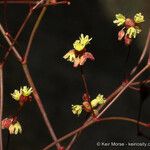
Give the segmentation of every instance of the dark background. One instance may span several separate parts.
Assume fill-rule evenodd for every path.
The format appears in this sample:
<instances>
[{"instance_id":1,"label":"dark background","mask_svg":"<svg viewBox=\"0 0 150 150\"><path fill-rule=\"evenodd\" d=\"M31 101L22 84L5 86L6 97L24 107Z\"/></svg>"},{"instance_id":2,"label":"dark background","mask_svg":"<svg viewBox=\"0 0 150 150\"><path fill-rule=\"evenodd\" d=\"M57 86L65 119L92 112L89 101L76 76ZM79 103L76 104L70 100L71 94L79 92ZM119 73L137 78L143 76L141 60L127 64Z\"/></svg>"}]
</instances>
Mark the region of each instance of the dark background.
<instances>
[{"instance_id":1,"label":"dark background","mask_svg":"<svg viewBox=\"0 0 150 150\"><path fill-rule=\"evenodd\" d=\"M128 71L135 65L144 47L149 25L149 0L72 0L72 4L69 6L65 6L49 7L44 18L43 19L33 42L28 62L31 73L44 105L49 118L58 137L60 137L82 125L87 116L84 113L79 117L74 116L71 111L71 104L80 104L82 100L83 89L81 80L79 70L73 68L71 63L69 63L62 58L65 53L70 49L72 49L72 44L79 36L82 33L90 35L93 39L87 49L94 54L96 60L93 62L87 62L85 66L85 72L91 97L95 98L98 93L104 94L106 98L123 80L125 70ZM150 142L145 138L137 136L136 125L131 123L118 121L114 121L112 122L104 122L93 125L84 131L73 147L73 150L90 150L105 149L96 146L97 141L115 142L133 141L144 142ZM12 136L10 140L10 150L39 150L41 149L52 141L49 135L36 104L33 100L30 104L26 105L19 118L23 128L23 133L20 135ZM139 34L134 42L133 41L131 54L127 65L125 67L125 60L129 49L122 43L117 41L117 33L119 30L112 22L116 13L121 13L132 18L137 12L142 12L145 17L145 21L142 26L143 31ZM23 71L20 65L15 59L12 53L5 68L4 77L4 90L5 94L4 101L4 117L6 117L13 112L17 110L18 104L12 100L10 94L13 90L18 88L23 85L27 85ZM113 105L105 114L104 116L125 116L133 118L137 118L139 106L139 93L128 89ZM17 5L7 5L7 30L14 36L25 17L28 11L29 6ZM38 14L39 9L32 17L26 27L18 41L17 47L22 54L24 53L29 36ZM150 105L150 101L146 100L142 113L142 120L146 122L150 122L150 114L149 109ZM4 6L0 4L0 21L5 26L4 11ZM7 138L7 132L3 130L4 140L5 145ZM143 132L150 136L150 130L142 128ZM2 45L6 46L7 45L1 35L0 36ZM124 149L144 149L144 148L125 147ZM145 77L149 76L149 71L143 76ZM69 140L62 143L66 145ZM124 148L113 148L119 150ZM112 148L104 148L108 150Z\"/></svg>"}]
</instances>

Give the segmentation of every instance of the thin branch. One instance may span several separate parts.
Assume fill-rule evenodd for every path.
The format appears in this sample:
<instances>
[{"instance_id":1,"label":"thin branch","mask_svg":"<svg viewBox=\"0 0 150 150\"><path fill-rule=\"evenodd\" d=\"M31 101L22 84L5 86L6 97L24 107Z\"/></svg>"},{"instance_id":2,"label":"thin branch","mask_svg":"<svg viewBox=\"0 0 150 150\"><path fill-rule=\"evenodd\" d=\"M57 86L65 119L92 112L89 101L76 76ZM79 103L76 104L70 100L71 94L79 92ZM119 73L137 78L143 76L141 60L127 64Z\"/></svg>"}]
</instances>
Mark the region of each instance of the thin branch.
<instances>
[{"instance_id":1,"label":"thin branch","mask_svg":"<svg viewBox=\"0 0 150 150\"><path fill-rule=\"evenodd\" d=\"M66 149L67 150L71 150L71 148L77 139L77 137L78 137L80 132L79 132L75 134L69 143Z\"/></svg>"},{"instance_id":2,"label":"thin branch","mask_svg":"<svg viewBox=\"0 0 150 150\"><path fill-rule=\"evenodd\" d=\"M84 94L86 94L86 98L89 103L89 104L91 108L91 110L93 117L96 117L93 109L90 101L90 97L88 88L86 79L84 73L83 66L80 66L81 80L82 78L83 85L85 92Z\"/></svg>"},{"instance_id":3,"label":"thin branch","mask_svg":"<svg viewBox=\"0 0 150 150\"><path fill-rule=\"evenodd\" d=\"M8 3L6 4L35 4L39 1L37 0L38 1L30 0L7 0L7 3L6 1L6 0L1 0L0 3L1 4Z\"/></svg>"},{"instance_id":4,"label":"thin branch","mask_svg":"<svg viewBox=\"0 0 150 150\"><path fill-rule=\"evenodd\" d=\"M118 94L117 94L113 97L113 95L109 96L114 98L112 99L108 105L101 111L97 117L98 118L100 118L103 114L103 113L107 111L111 105L115 102L120 95L129 87L131 83L135 81L141 74L142 76L142 72L143 74L150 66L149 64L147 65L141 70L127 83L125 85L119 92ZM92 124L91 122L92 120L88 121L87 123L83 124L83 127L82 125L81 129L84 129L84 126L87 127L88 124L88 126ZM81 128L77 129L78 132L75 131L75 133L73 135L79 132L80 131L82 131L79 129ZM114 92L116 93L118 93L117 92L121 87L121 86ZM72 141L71 141L72 143L74 142ZM53 141L52 145L54 143ZM50 147L48 147L49 150ZM69 136L70 138L70 133ZM43 149L46 150L47 150L47 149ZM68 139L68 136L67 137ZM63 138L62 139L63 141Z\"/></svg>"},{"instance_id":5,"label":"thin branch","mask_svg":"<svg viewBox=\"0 0 150 150\"><path fill-rule=\"evenodd\" d=\"M22 63L22 68L23 66L24 71L29 83L30 84L34 91L34 97L41 112L45 122L51 135L54 140L57 140L57 138L48 119L48 118L42 103L37 91L35 87L30 74L28 68L26 64L27 58L27 56L25 60L26 61L22 61L21 55L18 53L17 49L13 46L12 47L12 49L15 54L15 55L20 62ZM35 33L37 29L41 19L42 19L42 15L43 17L45 10L46 12L46 7L44 7L41 12L40 14L37 22L39 22L34 26L33 30L34 30L31 34L32 36L30 38L31 41L28 43L32 44L32 40L34 40L31 38L34 38L34 33ZM4 36L10 47L11 47L11 45L13 45L12 43L6 35L6 33L3 29L1 25L1 28L0 28L2 32L2 33ZM59 150L61 147L59 143L56 145ZM46 1L48 2L50 0Z\"/></svg>"},{"instance_id":6,"label":"thin branch","mask_svg":"<svg viewBox=\"0 0 150 150\"><path fill-rule=\"evenodd\" d=\"M126 83L127 82L123 82L122 85L119 86L116 90L112 92L113 93L109 95L106 99L106 101L103 105L99 106L97 110L100 111L101 111L104 106L110 102L113 98L115 96L122 90ZM73 145L75 141L78 136L79 133L76 133L68 145L66 149L66 150L70 150L71 146ZM89 122L90 121L92 120L90 119L94 119L93 118L92 114L84 123L85 124Z\"/></svg>"},{"instance_id":7,"label":"thin branch","mask_svg":"<svg viewBox=\"0 0 150 150\"><path fill-rule=\"evenodd\" d=\"M142 81L136 82L134 82L131 84L132 86L139 85L142 83L146 84L150 83L150 79L147 79Z\"/></svg>"},{"instance_id":8,"label":"thin branch","mask_svg":"<svg viewBox=\"0 0 150 150\"><path fill-rule=\"evenodd\" d=\"M5 63L7 59L7 57L8 57L11 50L14 45L22 32L22 31L27 23L33 12L31 8L28 14L23 22L16 35L11 45L5 55L3 59L3 63Z\"/></svg>"},{"instance_id":9,"label":"thin branch","mask_svg":"<svg viewBox=\"0 0 150 150\"><path fill-rule=\"evenodd\" d=\"M2 127L1 123L3 114L3 64L0 64L0 150L3 150L3 146L2 135Z\"/></svg>"},{"instance_id":10,"label":"thin branch","mask_svg":"<svg viewBox=\"0 0 150 150\"><path fill-rule=\"evenodd\" d=\"M43 105L41 101L41 99L35 86L29 71L27 64L22 64L23 70L25 74L27 80L30 86L32 87L33 91L33 95L40 110L43 118L48 129L50 134L55 142L56 140L57 142L57 138L50 122L48 119L48 117L45 110ZM59 150L60 148L61 147L59 143L56 145Z\"/></svg>"},{"instance_id":11,"label":"thin branch","mask_svg":"<svg viewBox=\"0 0 150 150\"><path fill-rule=\"evenodd\" d=\"M122 85L120 85L117 89L116 87L116 91L115 89L106 99L106 102L102 105L98 107L98 111L101 111L103 107L107 105L121 90L125 87L128 82L123 82ZM71 146L73 145L75 141L78 136L79 133L76 133L68 145L66 149L66 150L70 150ZM140 89L138 89L133 87L134 85L138 85L142 83L140 82L134 82L130 84L129 88L136 90L136 91ZM91 116L83 123L85 124L91 120L92 119L94 118ZM148 80L141 81L144 83L150 83L150 80L146 79Z\"/></svg>"},{"instance_id":12,"label":"thin branch","mask_svg":"<svg viewBox=\"0 0 150 150\"><path fill-rule=\"evenodd\" d=\"M35 4L35 5L40 1L38 0L35 1L31 0L7 0L7 4L28 4L26 5L30 4L32 5ZM53 6L57 5L64 4L70 5L70 2L67 0L63 0L65 1L61 1L54 3L50 2L49 4L44 4L44 6ZM5 0L1 0L0 3L0 4L4 4L5 2Z\"/></svg>"},{"instance_id":13,"label":"thin branch","mask_svg":"<svg viewBox=\"0 0 150 150\"><path fill-rule=\"evenodd\" d=\"M82 79L84 89L86 94L89 100L90 97L87 84L84 73L83 66L80 66L81 79Z\"/></svg>"},{"instance_id":14,"label":"thin branch","mask_svg":"<svg viewBox=\"0 0 150 150\"><path fill-rule=\"evenodd\" d=\"M148 53L148 49L150 40L150 28L149 30L146 41L145 46L140 57L138 62L136 66L131 70L130 75L132 75L137 69L139 65L140 65L146 54L147 51ZM150 56L150 53L149 54Z\"/></svg>"},{"instance_id":15,"label":"thin branch","mask_svg":"<svg viewBox=\"0 0 150 150\"><path fill-rule=\"evenodd\" d=\"M47 8L48 7L44 6L41 11L38 17L38 19L37 19L32 31L30 36L29 39L26 50L24 57L24 61L26 64L27 60L31 47L35 34L37 30L44 15L47 9ZM47 4L51 1L49 0L47 0L46 3Z\"/></svg>"},{"instance_id":16,"label":"thin branch","mask_svg":"<svg viewBox=\"0 0 150 150\"><path fill-rule=\"evenodd\" d=\"M55 142L52 143L48 145L44 148L43 149L43 150L47 150L54 146L56 143L61 142L70 137L86 128L95 123L97 123L97 121L93 120L91 120L91 121L77 129L67 134L60 138ZM125 117L108 117L100 119L99 123L103 122L104 121L112 121L112 120L116 121L114 120L119 121L125 121L137 124L138 123L140 124L138 125L148 128L149 126L150 125L143 122L138 122L137 120Z\"/></svg>"},{"instance_id":17,"label":"thin branch","mask_svg":"<svg viewBox=\"0 0 150 150\"><path fill-rule=\"evenodd\" d=\"M134 76L123 88L113 99L100 113L98 116L99 117L101 117L103 113L107 111L108 109L117 99L130 85L133 81L135 81L138 77L142 75L142 73L144 73L150 66L149 64L147 65Z\"/></svg>"},{"instance_id":18,"label":"thin branch","mask_svg":"<svg viewBox=\"0 0 150 150\"><path fill-rule=\"evenodd\" d=\"M140 88L137 88L131 85L130 84L129 88L136 91L140 91Z\"/></svg>"},{"instance_id":19,"label":"thin branch","mask_svg":"<svg viewBox=\"0 0 150 150\"><path fill-rule=\"evenodd\" d=\"M28 69L27 65L22 62L21 61L22 65L22 66L24 70L26 77L27 78L29 83L34 90L34 97L42 114L42 115L47 126L50 133L52 134L53 138L54 138L51 124L50 123L47 116L42 103L40 98L35 87L30 74ZM15 52L13 53L17 52L18 54L19 55L20 55L17 50L14 46L12 46L12 50L16 50L12 52ZM9 42L8 43L11 48L12 43L9 39L5 41ZM58 150L60 148L60 144L58 145L57 146ZM16 56L18 55L15 55L18 60L19 61L20 61L18 57ZM5 33L4 34L5 36Z\"/></svg>"},{"instance_id":20,"label":"thin branch","mask_svg":"<svg viewBox=\"0 0 150 150\"><path fill-rule=\"evenodd\" d=\"M0 30L3 36L11 48L11 45L13 45L11 41L8 37L4 29L0 23ZM14 46L12 46L12 49L15 55L19 62L20 61L21 62L22 61L22 57L21 56Z\"/></svg>"}]
</instances>

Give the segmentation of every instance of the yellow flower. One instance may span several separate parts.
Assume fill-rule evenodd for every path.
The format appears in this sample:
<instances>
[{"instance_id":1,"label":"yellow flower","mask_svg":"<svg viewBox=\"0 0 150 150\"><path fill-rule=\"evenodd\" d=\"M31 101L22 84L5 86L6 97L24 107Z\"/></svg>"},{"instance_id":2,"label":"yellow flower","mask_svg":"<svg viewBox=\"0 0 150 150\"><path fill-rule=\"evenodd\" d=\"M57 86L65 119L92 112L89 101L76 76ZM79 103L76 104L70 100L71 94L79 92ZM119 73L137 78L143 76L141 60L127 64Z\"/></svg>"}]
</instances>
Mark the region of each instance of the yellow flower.
<instances>
[{"instance_id":1,"label":"yellow flower","mask_svg":"<svg viewBox=\"0 0 150 150\"><path fill-rule=\"evenodd\" d=\"M12 92L11 94L12 98L16 100L17 101L19 101L21 96L22 95L26 97L30 95L31 95L32 91L33 92L32 88L26 87L28 86L23 86L23 89L21 86L20 90L14 90L13 94Z\"/></svg>"},{"instance_id":2,"label":"yellow flower","mask_svg":"<svg viewBox=\"0 0 150 150\"><path fill-rule=\"evenodd\" d=\"M81 114L82 110L82 105L72 105L72 110L73 114L77 114L79 116Z\"/></svg>"},{"instance_id":3,"label":"yellow flower","mask_svg":"<svg viewBox=\"0 0 150 150\"><path fill-rule=\"evenodd\" d=\"M22 133L22 128L19 122L18 121L14 124L11 124L9 128L9 133L12 134L18 135L16 134L21 133Z\"/></svg>"},{"instance_id":4,"label":"yellow flower","mask_svg":"<svg viewBox=\"0 0 150 150\"><path fill-rule=\"evenodd\" d=\"M104 95L98 94L98 96L94 99L91 101L91 104L92 108L97 107L99 105L104 104L106 100L105 99L103 96Z\"/></svg>"},{"instance_id":5,"label":"yellow flower","mask_svg":"<svg viewBox=\"0 0 150 150\"><path fill-rule=\"evenodd\" d=\"M130 36L128 37L131 38L133 37L134 38L136 38L136 37L139 32L136 31L139 31L135 29L137 28L131 27L127 29L126 35Z\"/></svg>"},{"instance_id":6,"label":"yellow flower","mask_svg":"<svg viewBox=\"0 0 150 150\"><path fill-rule=\"evenodd\" d=\"M14 90L13 94L12 92L11 94L12 98L16 100L17 101L19 101L20 97L22 94L22 92L18 90Z\"/></svg>"},{"instance_id":7,"label":"yellow flower","mask_svg":"<svg viewBox=\"0 0 150 150\"><path fill-rule=\"evenodd\" d=\"M27 96L31 95L31 94L33 91L31 87L30 88L26 86L23 86L23 89L21 86L20 90L22 93L22 95L27 97Z\"/></svg>"},{"instance_id":8,"label":"yellow flower","mask_svg":"<svg viewBox=\"0 0 150 150\"><path fill-rule=\"evenodd\" d=\"M92 39L91 37L90 40L88 35L85 36L85 38L83 34L81 34L81 37L79 37L81 43L85 45L85 46L90 43L90 42Z\"/></svg>"},{"instance_id":9,"label":"yellow flower","mask_svg":"<svg viewBox=\"0 0 150 150\"><path fill-rule=\"evenodd\" d=\"M79 40L76 40L73 44L74 49L78 51L82 51L85 47L88 43L89 44L92 39L91 37L90 39L88 35L85 36L85 38L83 34L81 34L81 37L80 35Z\"/></svg>"},{"instance_id":10,"label":"yellow flower","mask_svg":"<svg viewBox=\"0 0 150 150\"><path fill-rule=\"evenodd\" d=\"M145 21L144 18L144 17L141 13L137 13L134 17L134 21L137 23L141 23Z\"/></svg>"},{"instance_id":11,"label":"yellow flower","mask_svg":"<svg viewBox=\"0 0 150 150\"><path fill-rule=\"evenodd\" d=\"M75 52L74 50L71 50L62 57L65 59L67 59L67 61L74 62L75 57L76 59Z\"/></svg>"},{"instance_id":12,"label":"yellow flower","mask_svg":"<svg viewBox=\"0 0 150 150\"><path fill-rule=\"evenodd\" d=\"M114 15L116 16L116 20L113 21L114 24L117 24L117 26L120 26L124 24L125 23L125 19L126 19L124 15L123 17L123 15L119 13L119 14Z\"/></svg>"}]
</instances>

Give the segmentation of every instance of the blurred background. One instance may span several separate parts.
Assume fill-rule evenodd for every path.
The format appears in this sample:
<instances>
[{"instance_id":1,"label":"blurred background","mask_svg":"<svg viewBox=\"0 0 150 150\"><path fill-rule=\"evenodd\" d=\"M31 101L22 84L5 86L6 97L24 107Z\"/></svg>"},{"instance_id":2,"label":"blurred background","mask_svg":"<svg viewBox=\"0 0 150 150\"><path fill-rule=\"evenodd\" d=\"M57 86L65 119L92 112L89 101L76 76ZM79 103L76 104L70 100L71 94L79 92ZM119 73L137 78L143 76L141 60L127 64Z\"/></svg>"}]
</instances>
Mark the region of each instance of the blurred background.
<instances>
[{"instance_id":1,"label":"blurred background","mask_svg":"<svg viewBox=\"0 0 150 150\"><path fill-rule=\"evenodd\" d=\"M140 55L144 47L147 36L150 21L149 18L150 11L149 0L132 0L128 1L124 0L72 0L70 6L62 5L49 7L42 21L34 39L28 61L30 71L43 103L49 118L58 137L60 137L81 126L88 116L84 113L78 117L72 114L71 109L71 104L81 104L82 100L83 88L79 69L72 68L72 64L63 59L63 55L69 50L73 48L72 43L78 38L81 33L86 34L93 38L90 45L86 48L96 57L94 62L87 61L85 65L85 73L91 98L95 98L100 93L107 97L115 88L121 84L124 78L124 72L129 72L137 62ZM84 131L77 140L72 148L74 150L94 150L101 149L112 150L112 147L99 147L95 144L100 141L113 142L150 142L150 141L137 135L137 129L135 124L119 121L113 121L94 124ZM52 141L47 129L43 121L39 110L33 98L32 102L26 105L19 117L24 132L20 135L10 137L10 150L40 150ZM12 52L4 69L4 118L16 111L18 107L18 103L12 100L10 93L24 85L28 85L21 66L16 60ZM128 17L132 17L140 11L145 17L145 21L142 25L142 31L137 37L132 44L128 64L125 65L125 61L128 51L128 47L122 42L117 42L117 36L119 29L113 23L116 13L121 13ZM129 89L117 100L103 116L105 117L112 116L121 116L137 118L138 114L140 98L138 92ZM0 21L4 26L8 32L14 36L26 16L29 9L29 5L24 5L10 4L6 6L0 3ZM22 55L26 48L30 33L40 11L39 8L32 16L20 37L16 46ZM146 122L150 122L150 99L144 102L142 113L142 121ZM7 48L8 46L0 33L0 44ZM140 149L137 147L130 147L118 148L118 147L113 150L134 149ZM150 137L150 129L140 128L144 133ZM3 130L4 146L7 140L7 131ZM62 142L65 147L71 138ZM146 72L142 78L148 77L150 72ZM57 149L53 146L52 150ZM146 148L140 147L141 150Z\"/></svg>"}]
</instances>

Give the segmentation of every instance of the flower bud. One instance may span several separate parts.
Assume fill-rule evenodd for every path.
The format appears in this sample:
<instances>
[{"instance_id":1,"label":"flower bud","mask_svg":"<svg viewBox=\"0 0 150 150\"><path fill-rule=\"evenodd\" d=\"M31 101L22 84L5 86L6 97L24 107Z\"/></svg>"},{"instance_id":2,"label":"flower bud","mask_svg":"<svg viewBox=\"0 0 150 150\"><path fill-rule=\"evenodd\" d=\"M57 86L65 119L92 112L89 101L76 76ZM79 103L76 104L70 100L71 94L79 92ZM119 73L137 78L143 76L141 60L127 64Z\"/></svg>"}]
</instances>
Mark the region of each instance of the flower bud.
<instances>
[{"instance_id":1,"label":"flower bud","mask_svg":"<svg viewBox=\"0 0 150 150\"><path fill-rule=\"evenodd\" d=\"M125 20L125 24L126 28L133 27L135 26L135 23L133 19L128 18Z\"/></svg>"},{"instance_id":2,"label":"flower bud","mask_svg":"<svg viewBox=\"0 0 150 150\"><path fill-rule=\"evenodd\" d=\"M2 120L2 129L5 129L9 128L13 121L13 118L6 118Z\"/></svg>"},{"instance_id":3,"label":"flower bud","mask_svg":"<svg viewBox=\"0 0 150 150\"><path fill-rule=\"evenodd\" d=\"M84 101L82 104L85 111L87 112L91 112L92 110L90 103L88 101Z\"/></svg>"},{"instance_id":4,"label":"flower bud","mask_svg":"<svg viewBox=\"0 0 150 150\"><path fill-rule=\"evenodd\" d=\"M125 45L130 45L132 41L132 39L127 36L125 36L124 41L125 41Z\"/></svg>"},{"instance_id":5,"label":"flower bud","mask_svg":"<svg viewBox=\"0 0 150 150\"><path fill-rule=\"evenodd\" d=\"M89 101L90 100L90 96L86 93L84 93L82 97L83 101Z\"/></svg>"},{"instance_id":6,"label":"flower bud","mask_svg":"<svg viewBox=\"0 0 150 150\"><path fill-rule=\"evenodd\" d=\"M120 30L118 33L118 39L119 41L123 39L121 38L123 38L125 34L124 30Z\"/></svg>"}]
</instances>

